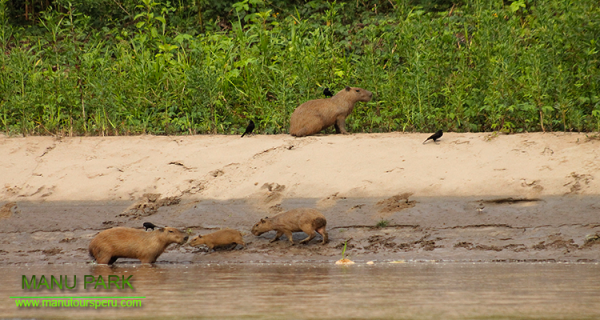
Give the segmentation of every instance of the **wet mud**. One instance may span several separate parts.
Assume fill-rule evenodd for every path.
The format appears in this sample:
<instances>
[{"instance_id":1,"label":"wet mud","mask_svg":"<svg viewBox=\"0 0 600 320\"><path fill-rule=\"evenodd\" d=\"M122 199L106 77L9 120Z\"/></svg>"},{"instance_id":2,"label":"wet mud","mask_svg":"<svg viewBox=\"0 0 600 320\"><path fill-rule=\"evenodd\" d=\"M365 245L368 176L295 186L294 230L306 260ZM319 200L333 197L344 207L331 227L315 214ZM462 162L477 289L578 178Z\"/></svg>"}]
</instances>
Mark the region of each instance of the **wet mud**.
<instances>
[{"instance_id":1,"label":"wet mud","mask_svg":"<svg viewBox=\"0 0 600 320\"><path fill-rule=\"evenodd\" d=\"M536 261L597 262L600 258L600 196L564 196L533 198L492 197L488 198L466 198L414 197L409 193L383 198L355 198L333 195L320 199L281 198L278 194L286 187L279 185L266 185L262 190L265 196L257 206L257 198L224 201L163 197L159 194L147 194L135 201L28 202L22 201L0 203L0 264L42 263L49 264L93 262L88 253L89 242L100 231L117 226L141 228L145 221L180 228L192 236L209 233L222 228L234 228L242 232L246 246L228 246L211 250L203 246L198 247L171 245L158 259L158 263L332 261L341 260L344 243L346 247L345 256L353 261L418 261L423 260L446 261ZM330 242L323 246L319 235L308 244L296 244L307 236L303 233L294 233L295 245L291 245L284 236L274 243L268 242L275 236L275 232L269 232L257 237L250 233L251 228L260 218L298 207L316 207L326 216ZM140 263L129 259L119 259L117 263Z\"/></svg>"}]
</instances>

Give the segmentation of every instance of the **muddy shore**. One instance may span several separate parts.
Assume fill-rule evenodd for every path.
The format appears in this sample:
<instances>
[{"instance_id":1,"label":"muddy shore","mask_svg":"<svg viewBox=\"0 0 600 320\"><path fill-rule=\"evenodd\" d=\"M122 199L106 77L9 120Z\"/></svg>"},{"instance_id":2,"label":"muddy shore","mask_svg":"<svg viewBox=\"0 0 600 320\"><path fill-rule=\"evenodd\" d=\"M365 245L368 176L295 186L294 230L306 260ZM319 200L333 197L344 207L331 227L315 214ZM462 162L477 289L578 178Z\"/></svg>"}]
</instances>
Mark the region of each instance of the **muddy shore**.
<instances>
[{"instance_id":1,"label":"muddy shore","mask_svg":"<svg viewBox=\"0 0 600 320\"><path fill-rule=\"evenodd\" d=\"M0 233L0 264L47 263L91 263L87 250L90 239L100 231L115 226L140 227L146 221L177 227L194 234L203 234L227 227L241 230L248 247L209 252L204 247L172 246L159 258L159 263L334 261L340 259L343 243L347 243L346 255L356 261L538 261L597 262L600 258L600 188L597 178L600 165L600 140L589 134L445 134L439 143L422 144L427 134L386 134L328 135L296 139L286 135L243 138L227 136L158 137L151 136L70 138L34 137L22 138L0 137ZM291 246L285 239L269 244L274 232L255 237L248 231L258 219L297 207L316 207L327 216L330 242L322 247L319 236L309 244ZM294 241L306 236L297 232Z\"/></svg>"}]
</instances>

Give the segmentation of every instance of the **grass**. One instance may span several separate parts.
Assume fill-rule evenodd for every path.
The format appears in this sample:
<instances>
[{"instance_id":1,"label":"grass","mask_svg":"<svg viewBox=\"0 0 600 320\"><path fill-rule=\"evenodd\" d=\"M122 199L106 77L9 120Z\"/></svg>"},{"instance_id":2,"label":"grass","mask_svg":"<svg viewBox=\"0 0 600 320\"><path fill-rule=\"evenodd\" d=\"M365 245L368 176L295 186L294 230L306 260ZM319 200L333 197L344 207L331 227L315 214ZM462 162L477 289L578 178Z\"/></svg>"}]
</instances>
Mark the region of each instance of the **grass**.
<instances>
[{"instance_id":1,"label":"grass","mask_svg":"<svg viewBox=\"0 0 600 320\"><path fill-rule=\"evenodd\" d=\"M348 259L349 259L349 256L346 256L345 254L347 246L347 241L345 241L344 244L342 251L342 256L341 260Z\"/></svg>"},{"instance_id":2,"label":"grass","mask_svg":"<svg viewBox=\"0 0 600 320\"><path fill-rule=\"evenodd\" d=\"M412 5L407 1L384 2L388 9L378 11L368 2L339 2L312 1L293 7L282 8L251 0L249 7L234 4L230 21L204 18L203 28L193 27L198 16L180 8L145 0L137 7L127 7L130 18L119 21L88 15L81 7L70 5L41 12L38 20L22 26L12 22L7 0L0 0L0 131L8 134L77 136L81 135L190 134L241 134L250 118L256 123L255 133L270 134L287 133L290 115L296 106L310 99L322 98L322 87L340 90L346 85L359 86L374 92L375 97L370 103L359 103L346 122L350 132L433 131L437 129L460 132L600 131L600 9L596 1L520 0L505 6L502 1L471 2L438 11Z\"/></svg>"},{"instance_id":3,"label":"grass","mask_svg":"<svg viewBox=\"0 0 600 320\"><path fill-rule=\"evenodd\" d=\"M382 219L382 220L379 221L376 225L377 228L384 228L388 226L389 226L390 222L387 220Z\"/></svg>"}]
</instances>

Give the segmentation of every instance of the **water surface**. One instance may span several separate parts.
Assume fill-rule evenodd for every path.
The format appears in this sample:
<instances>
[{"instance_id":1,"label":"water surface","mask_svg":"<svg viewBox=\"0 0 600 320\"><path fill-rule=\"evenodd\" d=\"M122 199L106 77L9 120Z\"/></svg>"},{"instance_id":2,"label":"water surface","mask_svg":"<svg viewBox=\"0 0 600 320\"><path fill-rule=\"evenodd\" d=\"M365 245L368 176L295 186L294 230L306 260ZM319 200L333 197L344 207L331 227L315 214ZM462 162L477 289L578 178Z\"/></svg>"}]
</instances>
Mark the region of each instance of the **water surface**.
<instances>
[{"instance_id":1,"label":"water surface","mask_svg":"<svg viewBox=\"0 0 600 320\"><path fill-rule=\"evenodd\" d=\"M128 263L115 267L78 264L64 265L0 266L0 318L11 317L47 319L52 318L96 318L111 319L131 318L174 319L196 318L247 319L600 319L600 265L595 263L573 264L551 263L437 263L420 262L395 264L381 262L374 265L358 264L350 266L338 266L326 263L257 264L253 263L233 264L158 264L154 267ZM81 280L85 274L97 275L133 275L131 282L135 290L83 290L83 285L78 283L78 290L25 290L21 288L22 275L67 275L71 280L74 274ZM144 296L141 308L17 308L12 296Z\"/></svg>"}]
</instances>

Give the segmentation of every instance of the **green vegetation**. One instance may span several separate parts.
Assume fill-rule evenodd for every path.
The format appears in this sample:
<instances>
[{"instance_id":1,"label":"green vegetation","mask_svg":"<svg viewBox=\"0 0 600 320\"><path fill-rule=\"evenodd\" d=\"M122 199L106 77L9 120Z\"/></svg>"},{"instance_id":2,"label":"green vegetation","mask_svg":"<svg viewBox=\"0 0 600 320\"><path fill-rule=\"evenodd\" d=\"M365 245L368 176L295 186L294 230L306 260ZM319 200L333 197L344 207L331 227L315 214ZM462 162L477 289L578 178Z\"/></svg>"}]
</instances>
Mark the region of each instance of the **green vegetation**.
<instances>
[{"instance_id":1,"label":"green vegetation","mask_svg":"<svg viewBox=\"0 0 600 320\"><path fill-rule=\"evenodd\" d=\"M376 225L377 228L384 228L388 226L390 222L387 220L382 219L382 220L379 221Z\"/></svg>"},{"instance_id":2,"label":"green vegetation","mask_svg":"<svg viewBox=\"0 0 600 320\"><path fill-rule=\"evenodd\" d=\"M322 97L323 86L338 91L346 85L364 87L376 95L370 103L359 103L347 121L349 132L424 131L498 131L513 132L536 131L600 131L600 8L596 0L455 1L456 5L444 0L287 1L135 0L0 0L0 131L10 134L75 135L188 134L212 133L241 134L250 118L257 124L256 133L286 133L291 112L303 101Z\"/></svg>"},{"instance_id":3,"label":"green vegetation","mask_svg":"<svg viewBox=\"0 0 600 320\"><path fill-rule=\"evenodd\" d=\"M347 248L347 244L348 240L344 242L344 245L342 249L342 259L340 260L348 259L348 257L345 253Z\"/></svg>"}]
</instances>

